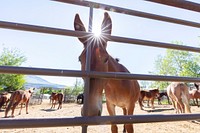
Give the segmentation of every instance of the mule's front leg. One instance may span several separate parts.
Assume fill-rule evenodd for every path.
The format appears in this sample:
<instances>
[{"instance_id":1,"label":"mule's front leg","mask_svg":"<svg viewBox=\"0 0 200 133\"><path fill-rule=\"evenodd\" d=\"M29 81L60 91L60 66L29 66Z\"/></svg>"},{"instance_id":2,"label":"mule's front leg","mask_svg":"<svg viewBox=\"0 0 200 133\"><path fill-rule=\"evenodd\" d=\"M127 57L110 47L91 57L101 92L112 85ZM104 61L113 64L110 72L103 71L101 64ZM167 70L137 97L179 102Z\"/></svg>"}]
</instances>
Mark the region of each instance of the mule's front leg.
<instances>
[{"instance_id":1,"label":"mule's front leg","mask_svg":"<svg viewBox=\"0 0 200 133\"><path fill-rule=\"evenodd\" d=\"M111 127L111 129L112 133L118 133L118 128L116 124L112 124Z\"/></svg>"},{"instance_id":2,"label":"mule's front leg","mask_svg":"<svg viewBox=\"0 0 200 133\"><path fill-rule=\"evenodd\" d=\"M134 133L134 131L133 124L125 124L125 127L128 133ZM135 102L131 107L131 104L127 110L128 114L129 115L133 115L134 114Z\"/></svg>"},{"instance_id":3,"label":"mule's front leg","mask_svg":"<svg viewBox=\"0 0 200 133\"><path fill-rule=\"evenodd\" d=\"M115 116L116 115L115 110L115 105L111 104L107 102L106 103L108 112L110 116ZM118 128L116 124L112 124L111 127L111 129L112 133L118 133Z\"/></svg>"}]
</instances>

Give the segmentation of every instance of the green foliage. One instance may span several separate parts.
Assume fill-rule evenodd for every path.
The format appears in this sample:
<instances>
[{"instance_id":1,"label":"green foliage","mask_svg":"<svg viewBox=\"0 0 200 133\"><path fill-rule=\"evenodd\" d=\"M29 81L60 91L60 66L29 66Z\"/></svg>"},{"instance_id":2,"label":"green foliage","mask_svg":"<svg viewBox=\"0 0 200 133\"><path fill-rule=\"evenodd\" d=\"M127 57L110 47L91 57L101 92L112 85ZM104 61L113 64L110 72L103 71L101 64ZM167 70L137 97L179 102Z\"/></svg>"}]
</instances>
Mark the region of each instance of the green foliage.
<instances>
[{"instance_id":1,"label":"green foliage","mask_svg":"<svg viewBox=\"0 0 200 133\"><path fill-rule=\"evenodd\" d=\"M51 94L53 92L52 88L44 88L46 87L40 89L40 94Z\"/></svg>"},{"instance_id":2,"label":"green foliage","mask_svg":"<svg viewBox=\"0 0 200 133\"><path fill-rule=\"evenodd\" d=\"M200 77L200 60L199 54L193 53L186 51L177 50L167 49L166 54L165 56L158 56L158 57L155 62L155 70L153 73L158 75L175 76L179 76L196 77ZM152 84L160 87L158 88L165 88L167 87L169 83L165 82L164 82L157 81ZM175 42L178 44L183 44L181 43Z\"/></svg>"},{"instance_id":3,"label":"green foliage","mask_svg":"<svg viewBox=\"0 0 200 133\"><path fill-rule=\"evenodd\" d=\"M0 65L9 66L19 66L26 61L26 57L22 55L20 51L16 49L13 49L3 48L3 51L1 55L0 56Z\"/></svg>"},{"instance_id":4,"label":"green foliage","mask_svg":"<svg viewBox=\"0 0 200 133\"><path fill-rule=\"evenodd\" d=\"M4 91L14 91L19 89L23 89L23 84L24 86L25 80L24 75L14 74L0 74L0 87L1 85L4 89ZM4 48L3 51L0 56L0 65L5 66L19 66L26 61L25 55L24 57L21 53L19 53L21 52L15 49L10 49Z\"/></svg>"},{"instance_id":5,"label":"green foliage","mask_svg":"<svg viewBox=\"0 0 200 133\"><path fill-rule=\"evenodd\" d=\"M67 87L65 90L65 94L68 95L75 95L75 96L81 93L83 93L84 86L83 85L81 81L80 80L76 80L76 82L74 86L75 87Z\"/></svg>"}]
</instances>

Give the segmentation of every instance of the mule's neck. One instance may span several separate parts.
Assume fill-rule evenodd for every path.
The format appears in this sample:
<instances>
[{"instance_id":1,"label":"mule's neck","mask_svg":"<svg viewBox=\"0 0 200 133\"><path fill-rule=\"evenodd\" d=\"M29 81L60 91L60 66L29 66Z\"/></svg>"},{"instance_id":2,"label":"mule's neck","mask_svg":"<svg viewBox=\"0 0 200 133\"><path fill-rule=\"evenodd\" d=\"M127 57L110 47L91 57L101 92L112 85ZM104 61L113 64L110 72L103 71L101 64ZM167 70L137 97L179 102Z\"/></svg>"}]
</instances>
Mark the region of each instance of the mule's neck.
<instances>
[{"instance_id":1,"label":"mule's neck","mask_svg":"<svg viewBox=\"0 0 200 133\"><path fill-rule=\"evenodd\" d=\"M108 67L108 71L111 72L128 72L129 73L128 69L121 64L120 63L119 64L117 60L110 56L109 58Z\"/></svg>"}]
</instances>

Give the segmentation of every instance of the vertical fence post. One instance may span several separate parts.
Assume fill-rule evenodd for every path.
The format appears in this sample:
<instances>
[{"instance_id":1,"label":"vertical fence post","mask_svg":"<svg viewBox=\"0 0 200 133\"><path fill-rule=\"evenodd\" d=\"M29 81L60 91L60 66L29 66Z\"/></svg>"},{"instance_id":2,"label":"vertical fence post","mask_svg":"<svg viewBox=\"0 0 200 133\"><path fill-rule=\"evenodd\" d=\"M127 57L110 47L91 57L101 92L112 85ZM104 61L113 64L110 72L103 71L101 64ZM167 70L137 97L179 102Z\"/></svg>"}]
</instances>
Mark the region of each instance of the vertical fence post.
<instances>
[{"instance_id":1,"label":"vertical fence post","mask_svg":"<svg viewBox=\"0 0 200 133\"><path fill-rule=\"evenodd\" d=\"M89 99L88 99L90 84L90 77L86 77L85 81L84 82L84 101L83 116L88 116L88 103ZM90 43L91 45L90 39L87 43L89 44L87 44L86 57L86 73L89 72L90 72L91 52L91 47ZM93 8L91 5L89 13L89 19L88 32L92 32L92 28L93 14ZM83 126L82 127L82 133L87 133L87 126L85 125Z\"/></svg>"}]
</instances>

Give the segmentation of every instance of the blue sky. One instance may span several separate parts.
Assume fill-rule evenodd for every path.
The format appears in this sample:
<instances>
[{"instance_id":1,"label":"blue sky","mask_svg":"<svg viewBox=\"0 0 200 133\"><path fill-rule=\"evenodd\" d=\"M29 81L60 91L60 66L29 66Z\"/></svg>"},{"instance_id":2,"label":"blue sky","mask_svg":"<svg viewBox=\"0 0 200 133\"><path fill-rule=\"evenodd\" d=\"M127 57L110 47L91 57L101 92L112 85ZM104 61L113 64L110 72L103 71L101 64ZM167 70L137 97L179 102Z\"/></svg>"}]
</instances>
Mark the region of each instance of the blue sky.
<instances>
[{"instance_id":1,"label":"blue sky","mask_svg":"<svg viewBox=\"0 0 200 133\"><path fill-rule=\"evenodd\" d=\"M0 29L0 50L4 47L9 48L17 48L27 57L28 61L22 65L24 66L29 67L39 67L46 68L65 69L80 70L80 64L78 61L78 57L83 48L82 44L74 37L61 36L19 31L4 29ZM0 0L0 20L5 21L37 25L73 30L73 23L75 14L79 13L83 22L87 29L88 25L89 8L45 0L36 0L32 1L20 0ZM199 46L200 40L198 36L200 36L200 29L157 21L138 17L109 12L113 23L112 35L148 40L164 42L169 43L173 41L182 41L185 45L192 46ZM114 57L119 58L121 63L125 65L132 73L143 74L148 74L149 71L153 71L154 66L154 62L158 55L163 55L166 49L146 47L137 45L108 42L108 52ZM198 22L200 19L200 14L190 11L185 10L152 3L141 0L129 0L123 1L109 0L94 0L92 1L107 4L111 4L114 6L120 6L125 8L147 12L177 18ZM47 76L40 76L43 78L51 82L66 85L73 85L75 82L75 78L71 78ZM94 26L101 25L103 14L104 11L94 9ZM193 0L194 2L198 2L198 0Z\"/></svg>"}]
</instances>

